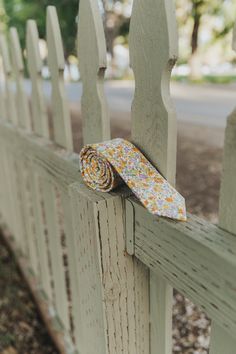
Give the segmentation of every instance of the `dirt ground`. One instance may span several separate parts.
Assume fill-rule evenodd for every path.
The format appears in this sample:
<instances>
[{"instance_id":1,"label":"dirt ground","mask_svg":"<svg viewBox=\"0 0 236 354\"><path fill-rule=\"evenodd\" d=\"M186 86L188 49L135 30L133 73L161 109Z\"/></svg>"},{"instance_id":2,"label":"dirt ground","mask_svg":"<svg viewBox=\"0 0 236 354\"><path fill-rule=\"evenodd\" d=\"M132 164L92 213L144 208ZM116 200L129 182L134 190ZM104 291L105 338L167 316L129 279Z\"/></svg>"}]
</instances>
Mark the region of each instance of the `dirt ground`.
<instances>
[{"instance_id":1,"label":"dirt ground","mask_svg":"<svg viewBox=\"0 0 236 354\"><path fill-rule=\"evenodd\" d=\"M52 354L57 353L50 339L45 331L39 315L26 286L23 281L14 261L0 238L0 354ZM187 208L189 212L194 213L213 222L217 222L220 180L222 156L222 149L202 142L184 137L184 140L180 137L178 142L177 187L180 192L185 196L187 204ZM174 301L173 324L174 354L198 354L202 353L206 354L209 342L209 322L204 313L200 311L189 301L175 291ZM74 137L77 141L78 137Z\"/></svg>"}]
</instances>

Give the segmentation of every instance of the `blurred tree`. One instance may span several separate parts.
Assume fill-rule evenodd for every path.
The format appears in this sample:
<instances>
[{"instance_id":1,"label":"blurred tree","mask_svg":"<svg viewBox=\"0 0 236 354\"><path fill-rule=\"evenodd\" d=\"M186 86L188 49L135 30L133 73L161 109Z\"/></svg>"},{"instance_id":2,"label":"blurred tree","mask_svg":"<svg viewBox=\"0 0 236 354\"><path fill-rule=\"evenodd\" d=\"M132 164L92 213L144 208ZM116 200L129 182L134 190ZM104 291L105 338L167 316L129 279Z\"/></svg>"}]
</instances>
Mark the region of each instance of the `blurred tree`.
<instances>
[{"instance_id":1,"label":"blurred tree","mask_svg":"<svg viewBox=\"0 0 236 354\"><path fill-rule=\"evenodd\" d=\"M102 0L104 11L104 26L107 43L107 49L109 53L113 56L113 51L114 41L117 36L121 36L125 37L128 35L129 31L130 18L131 12L132 0Z\"/></svg>"},{"instance_id":2,"label":"blurred tree","mask_svg":"<svg viewBox=\"0 0 236 354\"><path fill-rule=\"evenodd\" d=\"M52 5L56 6L60 22L60 26L62 31L62 35L64 44L65 54L66 58L70 54L75 52L75 42L77 26L75 21L78 10L79 0L39 0L35 1L29 0L3 0L4 11L0 13L0 20L6 22L7 27L14 26L18 29L20 40L24 49L25 45L25 29L26 21L31 18L37 21L40 37L45 39L46 12L46 8L48 5Z\"/></svg>"},{"instance_id":3,"label":"blurred tree","mask_svg":"<svg viewBox=\"0 0 236 354\"><path fill-rule=\"evenodd\" d=\"M232 12L235 7L234 0L176 0L177 14L181 14L178 17L179 27L184 26L191 21L192 25L192 29L190 35L190 46L191 52L189 58L189 62L191 70L191 76L194 78L198 78L201 76L199 68L198 52L199 44L199 36L200 30L202 25L206 25L206 20L203 24L203 18L211 18L215 17L215 19L221 20L222 25L219 27L219 21L215 21L215 29L213 26L212 33L212 42L223 37L229 33L233 26L235 19L229 16L229 11L225 10L231 8ZM226 3L227 7L224 6Z\"/></svg>"}]
</instances>

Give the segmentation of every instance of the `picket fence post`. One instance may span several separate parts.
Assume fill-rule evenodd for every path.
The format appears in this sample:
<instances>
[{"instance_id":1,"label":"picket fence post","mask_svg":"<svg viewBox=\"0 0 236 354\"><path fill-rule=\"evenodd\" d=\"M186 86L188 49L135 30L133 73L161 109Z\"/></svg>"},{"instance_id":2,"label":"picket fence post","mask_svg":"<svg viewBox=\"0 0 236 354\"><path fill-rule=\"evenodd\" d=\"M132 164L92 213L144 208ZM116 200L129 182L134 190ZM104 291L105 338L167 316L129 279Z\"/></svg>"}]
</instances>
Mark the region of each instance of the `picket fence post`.
<instances>
[{"instance_id":1,"label":"picket fence post","mask_svg":"<svg viewBox=\"0 0 236 354\"><path fill-rule=\"evenodd\" d=\"M6 107L5 106L6 115L5 119L6 119L16 125L17 123L16 104L15 99L15 95L13 91L12 69L9 53L8 45L6 39L5 35L1 34L0 37L0 50L2 58L3 69L5 77L5 92L4 99Z\"/></svg>"},{"instance_id":2,"label":"picket fence post","mask_svg":"<svg viewBox=\"0 0 236 354\"><path fill-rule=\"evenodd\" d=\"M27 20L26 36L27 58L29 72L32 84L31 100L33 127L34 132L40 136L47 138L49 138L49 126L48 121L46 104L45 99L43 93L43 83L41 73L43 64L40 56L39 45L39 38L37 26L36 21L32 20Z\"/></svg>"},{"instance_id":3,"label":"picket fence post","mask_svg":"<svg viewBox=\"0 0 236 354\"><path fill-rule=\"evenodd\" d=\"M18 33L16 28L12 27L10 30L10 49L12 62L12 66L15 80L16 80L17 91L16 95L17 103L17 115L18 123L19 127L24 128L28 133L32 130L30 113L29 109L28 100L24 87L24 66L23 62L22 51L20 45Z\"/></svg>"},{"instance_id":4,"label":"picket fence post","mask_svg":"<svg viewBox=\"0 0 236 354\"><path fill-rule=\"evenodd\" d=\"M69 109L68 99L66 95L64 83L64 74L65 62L61 34L55 6L47 6L47 23L46 27L47 33L48 59L48 64L51 76L52 88L52 95L51 99L52 109L53 124L54 136L54 141L60 145L68 150L73 151L73 146L71 124L70 114Z\"/></svg>"},{"instance_id":5,"label":"picket fence post","mask_svg":"<svg viewBox=\"0 0 236 354\"><path fill-rule=\"evenodd\" d=\"M175 63L178 51L177 29L175 15L174 4L172 0L164 1L159 1L148 0L144 2L140 0L134 0L130 31L130 48L131 64L134 71L136 87L132 110L132 140L143 152L163 175L174 185L176 169L176 141L177 137L175 113L171 101L169 89L171 70ZM172 353L172 314L173 292L167 281L151 272L150 277L150 298L151 344L150 353L168 354Z\"/></svg>"},{"instance_id":6,"label":"picket fence post","mask_svg":"<svg viewBox=\"0 0 236 354\"><path fill-rule=\"evenodd\" d=\"M231 233L236 234L236 220L235 216L236 204L236 190L235 186L236 166L236 107L228 119L225 134L224 159L223 164L223 171L221 188L220 199L219 226ZM210 354L231 354L235 352L236 344L236 339L231 336L220 326L215 322L212 323L211 335ZM233 48L236 52L236 26L235 24L233 36Z\"/></svg>"},{"instance_id":7,"label":"picket fence post","mask_svg":"<svg viewBox=\"0 0 236 354\"><path fill-rule=\"evenodd\" d=\"M102 141L109 140L110 136L110 122L107 102L105 98L104 87L104 76L107 64L106 53L106 45L103 27L99 12L97 1L80 1L80 12L84 15L79 15L78 28L78 34L77 38L78 42L78 47L79 65L83 87L83 91L81 103L83 113L82 117L83 121L83 134L84 144L90 143L94 143Z\"/></svg>"}]
</instances>

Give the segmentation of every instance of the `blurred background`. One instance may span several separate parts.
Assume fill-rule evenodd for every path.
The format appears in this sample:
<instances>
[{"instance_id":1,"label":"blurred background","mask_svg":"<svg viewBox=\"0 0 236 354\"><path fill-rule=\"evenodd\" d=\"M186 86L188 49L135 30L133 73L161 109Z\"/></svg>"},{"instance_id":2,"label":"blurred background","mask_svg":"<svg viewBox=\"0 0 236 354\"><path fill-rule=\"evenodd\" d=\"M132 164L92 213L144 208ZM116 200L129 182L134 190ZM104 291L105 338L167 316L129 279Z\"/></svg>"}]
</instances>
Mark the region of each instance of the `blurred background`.
<instances>
[{"instance_id":1,"label":"blurred background","mask_svg":"<svg viewBox=\"0 0 236 354\"><path fill-rule=\"evenodd\" d=\"M187 80L202 82L226 83L231 82L236 78L235 57L231 49L231 31L234 23L236 11L236 2L232 0L175 0L179 34L179 58L178 63L173 73L173 79L178 81ZM1 31L6 31L11 26L17 27L23 49L25 45L25 22L30 18L36 19L41 39L41 55L46 59L45 31L45 10L47 5L56 5L58 13L64 42L65 57L68 65L65 75L67 80L79 80L79 75L75 41L77 28L76 23L76 15L78 11L78 0L40 0L36 1L22 0L0 0L0 15ZM98 0L103 18L107 42L109 69L105 75L110 79L132 79L132 73L129 67L128 33L133 0ZM46 67L43 74L47 77Z\"/></svg>"},{"instance_id":2,"label":"blurred background","mask_svg":"<svg viewBox=\"0 0 236 354\"><path fill-rule=\"evenodd\" d=\"M171 91L177 114L178 130L177 187L186 199L188 211L194 213L215 223L218 221L218 206L225 126L229 115L235 106L236 88L236 56L232 49L232 31L236 17L236 0L175 0L179 37L179 59L172 74ZM50 76L47 64L47 48L45 38L46 5L56 5L63 38L66 63L65 76L66 87L71 110L75 150L80 151L81 141L80 99L82 91L79 69L76 43L78 0L0 0L0 30L7 33L10 26L15 26L19 32L21 44L25 55L25 23L30 17L37 21L40 37L40 49L44 64L43 71L45 96L50 99ZM0 354L20 354L27 353L38 354L57 353L50 341L27 289L8 250L2 245L0 249ZM128 138L130 133L130 111L135 87L132 69L130 68L128 39L130 19L132 11L132 0L98 0L103 20L107 43L107 55L108 65L105 88L110 108L113 137L120 136ZM210 321L204 314L180 294L175 293L174 301L173 332L174 346L173 353L188 354L208 353ZM30 81L25 79L25 88L30 95Z\"/></svg>"}]
</instances>

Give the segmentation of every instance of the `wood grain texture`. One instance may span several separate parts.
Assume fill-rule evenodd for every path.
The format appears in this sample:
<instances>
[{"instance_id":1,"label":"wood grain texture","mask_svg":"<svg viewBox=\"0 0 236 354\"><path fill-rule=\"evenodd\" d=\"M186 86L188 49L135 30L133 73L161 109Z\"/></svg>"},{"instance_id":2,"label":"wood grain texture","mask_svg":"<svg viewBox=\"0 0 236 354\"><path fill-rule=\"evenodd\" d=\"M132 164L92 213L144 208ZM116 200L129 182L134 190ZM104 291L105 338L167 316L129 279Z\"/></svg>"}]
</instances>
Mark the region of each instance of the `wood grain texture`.
<instances>
[{"instance_id":1,"label":"wood grain texture","mask_svg":"<svg viewBox=\"0 0 236 354\"><path fill-rule=\"evenodd\" d=\"M82 103L83 134L84 144L99 142L110 139L110 123L107 103L104 92L104 75L107 63L106 62L106 47L104 31L101 17L97 1L89 0L81 0L79 8L78 35L78 45L79 65L83 86Z\"/></svg>"},{"instance_id":2,"label":"wood grain texture","mask_svg":"<svg viewBox=\"0 0 236 354\"><path fill-rule=\"evenodd\" d=\"M5 35L1 34L0 35L0 52L2 59L3 68L5 76L5 85L3 95L4 95L5 107L5 111L2 113L7 115L3 119L11 122L16 125L17 123L16 103L16 99L13 87L12 70L12 68L9 53L8 46Z\"/></svg>"},{"instance_id":3,"label":"wood grain texture","mask_svg":"<svg viewBox=\"0 0 236 354\"><path fill-rule=\"evenodd\" d=\"M29 133L32 129L31 119L30 115L28 98L24 88L24 67L22 55L22 51L20 45L17 29L13 27L10 30L10 48L12 67L14 75L16 82L16 90L17 112L17 120L19 127L24 128Z\"/></svg>"},{"instance_id":4,"label":"wood grain texture","mask_svg":"<svg viewBox=\"0 0 236 354\"><path fill-rule=\"evenodd\" d=\"M79 352L86 354L109 353L128 353L132 354L147 353L149 337L148 332L144 326L148 312L145 306L148 302L148 293L143 291L143 278L146 274L138 261L131 258L125 251L124 216L123 203L121 197L101 194L90 190L84 184L76 182L69 187L70 191L73 232L73 244L75 248L69 258L76 257L75 264L77 269L76 280L77 285L74 290L78 294L76 307L77 313L76 329Z\"/></svg>"},{"instance_id":5,"label":"wood grain texture","mask_svg":"<svg viewBox=\"0 0 236 354\"><path fill-rule=\"evenodd\" d=\"M20 190L22 200L21 203L21 207L23 218L24 231L25 235L26 243L28 251L29 264L34 275L39 275L38 262L38 257L36 240L35 229L35 218L33 214L32 202L31 175L31 169L32 167L31 160L23 155L17 153L16 158L18 181L18 187Z\"/></svg>"},{"instance_id":6,"label":"wood grain texture","mask_svg":"<svg viewBox=\"0 0 236 354\"><path fill-rule=\"evenodd\" d=\"M55 186L49 182L45 179L42 179L42 192L44 204L45 215L45 219L47 231L48 249L51 267L53 284L53 297L55 308L57 312L58 316L66 330L69 331L70 326L69 323L69 306L67 296L67 290L65 274L65 269L63 261L62 236L62 231L60 228L59 212L58 207L59 196L56 192Z\"/></svg>"},{"instance_id":7,"label":"wood grain texture","mask_svg":"<svg viewBox=\"0 0 236 354\"><path fill-rule=\"evenodd\" d=\"M135 256L155 272L160 273L177 289L195 303L203 308L213 320L215 320L227 332L232 335L236 332L236 300L235 287L236 247L236 239L234 235L223 230L216 226L191 215L188 215L188 222L184 223L180 223L159 218L147 213L143 213L143 207L135 203Z\"/></svg>"},{"instance_id":8,"label":"wood grain texture","mask_svg":"<svg viewBox=\"0 0 236 354\"><path fill-rule=\"evenodd\" d=\"M43 63L40 56L39 45L39 38L37 26L35 20L27 20L27 35L26 39L27 47L27 56L28 68L31 80L32 85L31 98L33 129L35 133L46 138L49 138L49 130L47 112L46 104L43 92L43 89L41 73Z\"/></svg>"},{"instance_id":9,"label":"wood grain texture","mask_svg":"<svg viewBox=\"0 0 236 354\"><path fill-rule=\"evenodd\" d=\"M52 88L52 98L51 96L53 123L54 141L61 146L71 151L73 150L72 134L71 127L71 120L70 116L68 100L66 96L64 81L64 73L65 63L62 40L56 9L54 6L47 6L47 22L46 31L47 35L48 57L48 64L51 76Z\"/></svg>"},{"instance_id":10,"label":"wood grain texture","mask_svg":"<svg viewBox=\"0 0 236 354\"><path fill-rule=\"evenodd\" d=\"M31 194L33 209L35 225L36 246L38 251L38 255L39 273L38 277L41 285L41 289L48 299L52 302L53 300L53 296L51 282L51 273L49 264L48 251L48 244L46 240L46 225L44 205L43 199L42 186L42 179L39 175L35 169L35 164L33 164L33 160L32 158L31 181Z\"/></svg>"},{"instance_id":11,"label":"wood grain texture","mask_svg":"<svg viewBox=\"0 0 236 354\"><path fill-rule=\"evenodd\" d=\"M79 176L79 156L63 149L43 138L36 135L26 135L23 130L16 131L14 127L10 124L6 123L1 125L0 133L1 139L4 139L7 146L11 146L13 150L18 151L26 156L31 156L33 160L35 171L40 172L42 177L46 175L48 179L53 181L59 184L61 188L67 188L68 184L72 183L78 180Z\"/></svg>"}]
</instances>

